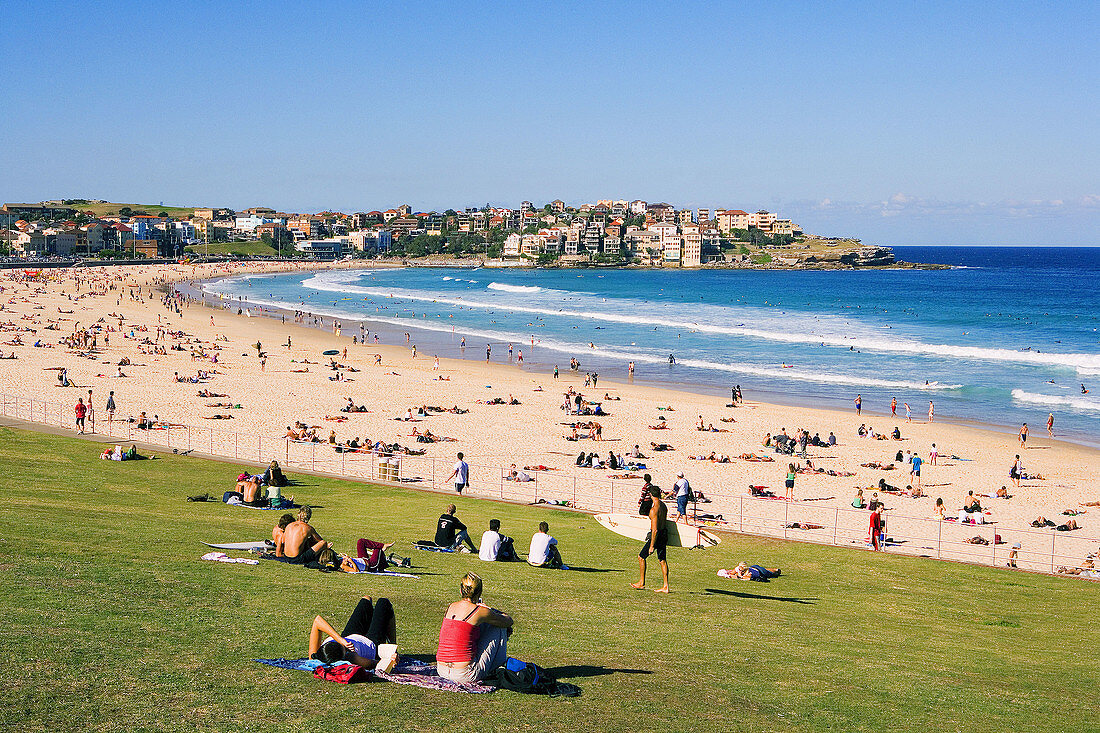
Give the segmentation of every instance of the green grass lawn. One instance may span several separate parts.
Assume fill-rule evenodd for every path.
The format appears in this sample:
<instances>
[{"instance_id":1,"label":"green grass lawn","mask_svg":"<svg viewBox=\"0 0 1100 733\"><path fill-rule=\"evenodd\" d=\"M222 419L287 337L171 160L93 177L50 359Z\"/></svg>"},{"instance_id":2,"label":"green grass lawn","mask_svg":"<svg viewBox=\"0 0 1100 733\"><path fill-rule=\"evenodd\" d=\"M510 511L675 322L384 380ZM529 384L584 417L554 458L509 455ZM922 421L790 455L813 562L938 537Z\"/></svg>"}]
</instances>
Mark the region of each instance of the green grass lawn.
<instances>
[{"instance_id":1,"label":"green grass lawn","mask_svg":"<svg viewBox=\"0 0 1100 733\"><path fill-rule=\"evenodd\" d=\"M212 243L208 246L204 244L189 246L185 248L186 252L202 255L208 254L213 255L258 256L276 256L280 253L276 248L259 241L251 241L247 242L228 242ZM287 255L294 253L293 245L284 245L282 254Z\"/></svg>"},{"instance_id":2,"label":"green grass lawn","mask_svg":"<svg viewBox=\"0 0 1100 733\"><path fill-rule=\"evenodd\" d=\"M702 551L670 550L673 592L669 598L627 587L635 577L637 544L610 533L584 514L460 498L459 513L478 539L489 518L498 517L523 551L538 521L547 519L568 564L591 571L546 571L519 564L482 564L475 555L415 554L422 580L328 574L267 562L255 567L202 562L200 541L262 540L280 513L185 501L187 494L222 493L239 471L231 464L168 455L152 461L118 463L98 460L99 446L74 439L3 429L0 433L0 467L9 478L0 512L2 591L0 636L0 730L319 730L638 731L967 731L1096 730L1099 723L1096 607L1100 586L1088 582L814 545L726 535L720 548ZM442 613L467 569L484 577L487 603L512 612L518 622L508 650L584 688L580 699L551 699L513 694L459 695L382 683L343 686L251 662L255 657L304 656L310 622L318 612L340 626L360 595L389 596L397 607L400 651L434 653ZM414 539L429 538L446 496L292 474L299 483L288 492L316 508L313 524L345 550L360 536L397 541L404 552ZM784 577L767 584L723 580L714 571L743 559L784 568Z\"/></svg>"}]
</instances>

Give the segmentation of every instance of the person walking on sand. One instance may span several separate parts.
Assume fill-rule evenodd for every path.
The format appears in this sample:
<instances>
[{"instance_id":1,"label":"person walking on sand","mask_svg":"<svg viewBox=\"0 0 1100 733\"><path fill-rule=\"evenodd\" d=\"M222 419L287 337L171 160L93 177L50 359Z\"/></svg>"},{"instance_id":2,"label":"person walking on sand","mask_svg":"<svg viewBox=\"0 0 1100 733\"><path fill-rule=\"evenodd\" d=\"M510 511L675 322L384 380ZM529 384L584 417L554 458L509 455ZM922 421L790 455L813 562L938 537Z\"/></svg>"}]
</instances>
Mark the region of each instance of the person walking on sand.
<instances>
[{"instance_id":1,"label":"person walking on sand","mask_svg":"<svg viewBox=\"0 0 1100 733\"><path fill-rule=\"evenodd\" d=\"M639 553L639 563L640 573L639 582L630 584L632 588L641 590L645 587L647 559L651 554L656 554L661 568L664 583L662 587L654 590L659 593L669 593L669 569L666 557L666 551L668 538L667 519L667 507L661 500L659 487L649 486L649 497L650 507L648 513L650 520L650 530Z\"/></svg>"},{"instance_id":2,"label":"person walking on sand","mask_svg":"<svg viewBox=\"0 0 1100 733\"><path fill-rule=\"evenodd\" d=\"M921 486L921 468L922 460L917 453L913 453L910 459L911 465L911 474L913 485L920 489Z\"/></svg>"},{"instance_id":3,"label":"person walking on sand","mask_svg":"<svg viewBox=\"0 0 1100 733\"><path fill-rule=\"evenodd\" d=\"M906 416L906 422L911 424L912 420L911 411L911 407L908 403L904 403L904 405Z\"/></svg>"},{"instance_id":4,"label":"person walking on sand","mask_svg":"<svg viewBox=\"0 0 1100 733\"><path fill-rule=\"evenodd\" d=\"M930 399L929 403L928 414L928 423L932 423L934 420L934 404Z\"/></svg>"},{"instance_id":5,"label":"person walking on sand","mask_svg":"<svg viewBox=\"0 0 1100 733\"><path fill-rule=\"evenodd\" d=\"M862 398L861 394L857 394L857 395L854 401L856 413L858 417L861 413L862 402Z\"/></svg>"},{"instance_id":6,"label":"person walking on sand","mask_svg":"<svg viewBox=\"0 0 1100 733\"><path fill-rule=\"evenodd\" d=\"M1022 449L1026 449L1026 444L1029 432L1028 424L1026 422L1022 424L1019 433L1019 441Z\"/></svg>"},{"instance_id":7,"label":"person walking on sand","mask_svg":"<svg viewBox=\"0 0 1100 733\"><path fill-rule=\"evenodd\" d=\"M458 494L461 494L464 488L468 487L469 483L468 479L469 471L469 466L464 460L464 454L461 452L457 452L457 461L451 474L447 480L454 480L455 489Z\"/></svg>"},{"instance_id":8,"label":"person walking on sand","mask_svg":"<svg viewBox=\"0 0 1100 733\"><path fill-rule=\"evenodd\" d=\"M794 489L796 472L794 464L790 462L785 481L785 498L789 501L794 500Z\"/></svg>"},{"instance_id":9,"label":"person walking on sand","mask_svg":"<svg viewBox=\"0 0 1100 733\"><path fill-rule=\"evenodd\" d=\"M896 397L892 397L891 402L891 412L892 416L896 416L897 401Z\"/></svg>"},{"instance_id":10,"label":"person walking on sand","mask_svg":"<svg viewBox=\"0 0 1100 733\"><path fill-rule=\"evenodd\" d=\"M1049 413L1047 421L1047 429L1049 437L1054 437L1053 435L1054 417L1053 413Z\"/></svg>"}]
</instances>

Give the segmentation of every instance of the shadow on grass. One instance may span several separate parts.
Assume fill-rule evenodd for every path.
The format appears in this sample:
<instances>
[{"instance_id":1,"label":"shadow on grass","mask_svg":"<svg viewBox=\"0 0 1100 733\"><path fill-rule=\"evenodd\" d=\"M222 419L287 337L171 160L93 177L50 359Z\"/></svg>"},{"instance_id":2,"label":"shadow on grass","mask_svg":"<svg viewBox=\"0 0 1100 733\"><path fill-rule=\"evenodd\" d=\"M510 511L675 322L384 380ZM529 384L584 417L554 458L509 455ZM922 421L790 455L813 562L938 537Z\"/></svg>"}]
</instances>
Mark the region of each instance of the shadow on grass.
<instances>
[{"instance_id":1,"label":"shadow on grass","mask_svg":"<svg viewBox=\"0 0 1100 733\"><path fill-rule=\"evenodd\" d=\"M621 569L611 568L592 568L569 565L569 571L573 572L592 573L607 573L616 572L616 573L625 572Z\"/></svg>"},{"instance_id":2,"label":"shadow on grass","mask_svg":"<svg viewBox=\"0 0 1100 733\"><path fill-rule=\"evenodd\" d=\"M710 595L714 594L731 596L748 599L771 600L810 605L814 605L818 598L812 598L779 597L727 590L707 588L703 591L702 595Z\"/></svg>"},{"instance_id":3,"label":"shadow on grass","mask_svg":"<svg viewBox=\"0 0 1100 733\"><path fill-rule=\"evenodd\" d=\"M589 665L566 665L546 668L546 672L556 679L566 679L584 677L592 677L619 673L626 674L653 674L652 670L612 668Z\"/></svg>"}]
</instances>

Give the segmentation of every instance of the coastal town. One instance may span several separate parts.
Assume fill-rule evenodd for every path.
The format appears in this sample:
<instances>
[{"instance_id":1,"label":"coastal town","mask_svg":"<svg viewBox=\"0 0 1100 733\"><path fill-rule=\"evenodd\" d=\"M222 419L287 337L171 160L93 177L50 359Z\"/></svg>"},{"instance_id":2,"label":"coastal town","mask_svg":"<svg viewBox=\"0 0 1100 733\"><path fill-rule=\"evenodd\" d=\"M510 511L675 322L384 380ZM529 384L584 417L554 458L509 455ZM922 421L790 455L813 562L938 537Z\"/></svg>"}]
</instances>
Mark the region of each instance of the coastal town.
<instances>
[{"instance_id":1,"label":"coastal town","mask_svg":"<svg viewBox=\"0 0 1100 733\"><path fill-rule=\"evenodd\" d=\"M68 199L34 203L5 203L0 210L0 243L12 257L27 259L59 258L146 259L225 255L309 258L324 260L351 258L470 258L488 265L564 266L607 265L677 268L718 267L814 267L889 266L896 263L890 248L863 246L859 240L808 235L801 227L771 211L716 208L680 208L661 202L602 200L573 207L558 199L540 206L525 200L516 208L489 206L421 213L404 204L384 211L293 213L257 206L238 211L226 208L191 208L113 204L102 200Z\"/></svg>"}]
</instances>

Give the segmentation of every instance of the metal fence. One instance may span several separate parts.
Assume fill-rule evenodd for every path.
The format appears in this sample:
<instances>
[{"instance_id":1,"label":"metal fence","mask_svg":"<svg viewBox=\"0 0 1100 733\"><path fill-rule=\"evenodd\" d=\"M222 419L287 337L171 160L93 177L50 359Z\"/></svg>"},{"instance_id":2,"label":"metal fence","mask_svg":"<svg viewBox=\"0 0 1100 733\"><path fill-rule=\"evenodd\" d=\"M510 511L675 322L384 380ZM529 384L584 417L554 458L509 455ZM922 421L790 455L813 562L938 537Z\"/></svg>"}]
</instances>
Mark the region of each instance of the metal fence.
<instances>
[{"instance_id":1,"label":"metal fence","mask_svg":"<svg viewBox=\"0 0 1100 733\"><path fill-rule=\"evenodd\" d=\"M396 484L441 492L455 492L451 477L455 460L425 456L385 455L363 450L347 450L328 444L223 430L214 427L159 423L147 430L131 419L108 421L104 410L94 410L87 418L87 430L123 443L140 442L178 451L193 451L260 465L277 459L285 470L307 470L349 479ZM885 516L889 538L887 551L985 565L1007 565L1014 542L1022 545L1015 563L1018 568L1053 573L1059 566L1076 567L1100 541L1077 532L1025 529L1006 529L997 524L966 524L903 514L891 509ZM688 509L700 524L716 530L841 546L866 546L869 539L869 511L851 508L828 506L810 501L789 501L734 494L721 487L705 492L710 501ZM509 480L509 467L469 462L469 486L463 494L515 503L563 505L590 512L636 512L641 494L641 479L614 479L590 469L526 471L532 481ZM0 393L2 415L35 423L74 429L74 406ZM976 537L989 544L973 544Z\"/></svg>"}]
</instances>

